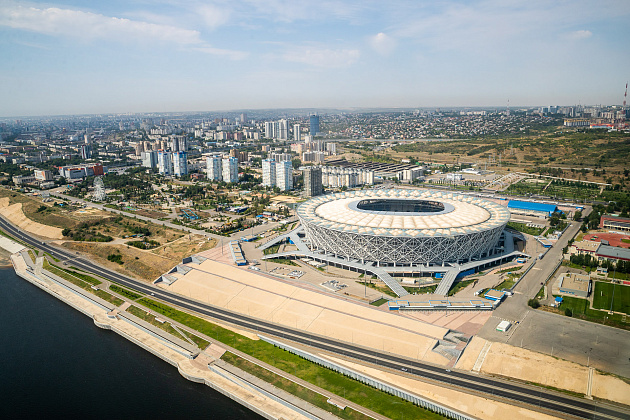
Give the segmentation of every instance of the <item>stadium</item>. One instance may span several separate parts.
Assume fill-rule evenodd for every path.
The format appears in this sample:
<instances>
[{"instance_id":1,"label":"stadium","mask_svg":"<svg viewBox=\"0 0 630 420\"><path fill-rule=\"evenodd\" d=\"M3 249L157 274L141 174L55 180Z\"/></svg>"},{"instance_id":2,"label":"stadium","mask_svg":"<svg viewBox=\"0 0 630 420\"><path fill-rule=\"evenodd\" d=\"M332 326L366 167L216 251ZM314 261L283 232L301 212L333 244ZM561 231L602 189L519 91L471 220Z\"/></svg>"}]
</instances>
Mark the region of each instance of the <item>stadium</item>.
<instances>
[{"instance_id":1,"label":"stadium","mask_svg":"<svg viewBox=\"0 0 630 420\"><path fill-rule=\"evenodd\" d=\"M319 196L302 203L296 210L305 232L307 242L312 250L320 250L344 259L364 263L371 262L380 267L395 266L434 265L450 263L460 263L489 257L499 241L502 232L510 217L507 207L475 197L448 192L424 190L388 189L374 189Z\"/></svg>"}]
</instances>

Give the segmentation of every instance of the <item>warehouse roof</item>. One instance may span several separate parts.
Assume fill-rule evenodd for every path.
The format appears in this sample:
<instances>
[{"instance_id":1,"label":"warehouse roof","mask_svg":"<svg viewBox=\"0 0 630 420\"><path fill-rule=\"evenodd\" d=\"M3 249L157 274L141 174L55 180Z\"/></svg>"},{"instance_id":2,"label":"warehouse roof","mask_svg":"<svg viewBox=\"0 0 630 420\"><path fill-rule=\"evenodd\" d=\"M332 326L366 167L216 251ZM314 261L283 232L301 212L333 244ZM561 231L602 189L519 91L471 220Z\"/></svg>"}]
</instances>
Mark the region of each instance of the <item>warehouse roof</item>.
<instances>
[{"instance_id":1,"label":"warehouse roof","mask_svg":"<svg viewBox=\"0 0 630 420\"><path fill-rule=\"evenodd\" d=\"M552 204L548 204L535 202L515 200L510 200L508 204L508 208L511 209L527 210L547 213L550 215L557 211L559 211L556 205Z\"/></svg>"},{"instance_id":2,"label":"warehouse roof","mask_svg":"<svg viewBox=\"0 0 630 420\"><path fill-rule=\"evenodd\" d=\"M596 253L597 256L602 257L614 259L619 259L623 260L630 261L630 249L605 245L601 245Z\"/></svg>"}]
</instances>

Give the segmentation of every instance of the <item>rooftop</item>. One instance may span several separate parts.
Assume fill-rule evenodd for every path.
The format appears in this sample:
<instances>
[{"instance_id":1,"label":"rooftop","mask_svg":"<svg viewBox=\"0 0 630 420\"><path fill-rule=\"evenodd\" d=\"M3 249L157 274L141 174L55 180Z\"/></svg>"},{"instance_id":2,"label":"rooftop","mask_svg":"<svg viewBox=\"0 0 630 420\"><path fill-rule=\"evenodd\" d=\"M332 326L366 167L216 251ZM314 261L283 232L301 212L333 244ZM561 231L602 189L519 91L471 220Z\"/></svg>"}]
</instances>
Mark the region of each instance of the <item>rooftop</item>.
<instances>
[{"instance_id":1,"label":"rooftop","mask_svg":"<svg viewBox=\"0 0 630 420\"><path fill-rule=\"evenodd\" d=\"M508 204L508 208L511 209L529 210L533 211L544 212L551 214L558 210L557 206L553 204L548 204L535 202L515 200L510 200Z\"/></svg>"},{"instance_id":2,"label":"rooftop","mask_svg":"<svg viewBox=\"0 0 630 420\"><path fill-rule=\"evenodd\" d=\"M590 252L596 252L600 245L602 245L598 242L587 240L577 242L573 243L573 245L576 249L585 251Z\"/></svg>"},{"instance_id":3,"label":"rooftop","mask_svg":"<svg viewBox=\"0 0 630 420\"><path fill-rule=\"evenodd\" d=\"M608 245L601 245L598 250L596 254L598 256L604 257L608 258L619 259L630 261L630 249L610 246Z\"/></svg>"},{"instance_id":4,"label":"rooftop","mask_svg":"<svg viewBox=\"0 0 630 420\"><path fill-rule=\"evenodd\" d=\"M588 289L590 281L590 276L576 273L564 273L561 277L561 279L559 287L565 289L578 290L576 291L588 292Z\"/></svg>"}]
</instances>

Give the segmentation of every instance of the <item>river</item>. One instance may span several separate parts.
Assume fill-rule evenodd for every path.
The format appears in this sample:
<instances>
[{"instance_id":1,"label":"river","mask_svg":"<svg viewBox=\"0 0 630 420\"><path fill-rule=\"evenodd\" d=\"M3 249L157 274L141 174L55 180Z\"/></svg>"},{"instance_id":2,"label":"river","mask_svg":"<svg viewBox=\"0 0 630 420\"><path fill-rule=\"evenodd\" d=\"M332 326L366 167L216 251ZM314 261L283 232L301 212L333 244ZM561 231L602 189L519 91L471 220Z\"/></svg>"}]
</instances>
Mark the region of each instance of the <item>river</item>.
<instances>
[{"instance_id":1,"label":"river","mask_svg":"<svg viewBox=\"0 0 630 420\"><path fill-rule=\"evenodd\" d=\"M0 268L0 418L9 419L74 418L95 419L197 419L261 419L258 415L210 388L184 379L175 368L116 334L96 327L91 319L17 276L12 268Z\"/></svg>"}]
</instances>

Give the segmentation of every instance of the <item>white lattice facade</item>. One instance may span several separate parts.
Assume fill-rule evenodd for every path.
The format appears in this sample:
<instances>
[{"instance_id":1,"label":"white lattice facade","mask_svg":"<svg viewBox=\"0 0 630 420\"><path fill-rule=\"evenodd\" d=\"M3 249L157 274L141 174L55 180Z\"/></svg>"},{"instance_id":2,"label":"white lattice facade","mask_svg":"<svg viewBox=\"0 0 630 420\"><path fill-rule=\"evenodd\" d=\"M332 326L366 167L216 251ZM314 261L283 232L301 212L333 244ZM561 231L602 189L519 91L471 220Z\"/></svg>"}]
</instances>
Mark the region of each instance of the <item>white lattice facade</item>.
<instances>
[{"instance_id":1,"label":"white lattice facade","mask_svg":"<svg viewBox=\"0 0 630 420\"><path fill-rule=\"evenodd\" d=\"M301 204L297 211L305 230L307 242L315 249L320 249L344 258L364 262L369 261L380 264L408 265L413 264L440 264L448 262L461 262L474 258L486 257L497 244L510 216L508 211L504 206L474 197L438 191L418 190L364 190L317 197Z\"/></svg>"}]
</instances>

